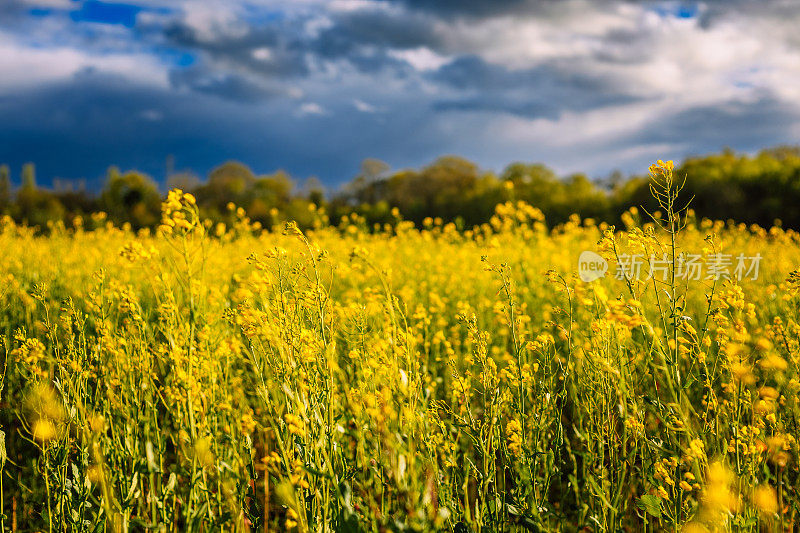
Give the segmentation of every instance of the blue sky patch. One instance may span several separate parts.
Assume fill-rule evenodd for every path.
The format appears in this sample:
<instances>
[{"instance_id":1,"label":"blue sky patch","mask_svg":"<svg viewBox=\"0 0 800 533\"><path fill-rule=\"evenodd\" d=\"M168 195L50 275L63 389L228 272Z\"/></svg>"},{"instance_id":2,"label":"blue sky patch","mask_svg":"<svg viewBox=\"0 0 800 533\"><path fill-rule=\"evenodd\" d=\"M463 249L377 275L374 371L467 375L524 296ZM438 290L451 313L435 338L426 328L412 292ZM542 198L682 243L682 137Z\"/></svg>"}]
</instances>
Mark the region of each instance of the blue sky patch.
<instances>
[{"instance_id":1,"label":"blue sky patch","mask_svg":"<svg viewBox=\"0 0 800 533\"><path fill-rule=\"evenodd\" d=\"M671 2L663 4L657 5L652 10L662 16L669 16L677 18L688 19L694 18L698 16L700 9L698 4L693 2L683 2L679 3L675 2Z\"/></svg>"},{"instance_id":2,"label":"blue sky patch","mask_svg":"<svg viewBox=\"0 0 800 533\"><path fill-rule=\"evenodd\" d=\"M131 28L136 24L136 17L144 8L130 4L109 3L92 0L83 3L79 9L70 13L72 20L79 22L91 22L105 24L118 24L126 27Z\"/></svg>"},{"instance_id":3,"label":"blue sky patch","mask_svg":"<svg viewBox=\"0 0 800 533\"><path fill-rule=\"evenodd\" d=\"M29 15L37 18L50 16L53 12L53 9L43 8L31 8L28 12Z\"/></svg>"}]
</instances>

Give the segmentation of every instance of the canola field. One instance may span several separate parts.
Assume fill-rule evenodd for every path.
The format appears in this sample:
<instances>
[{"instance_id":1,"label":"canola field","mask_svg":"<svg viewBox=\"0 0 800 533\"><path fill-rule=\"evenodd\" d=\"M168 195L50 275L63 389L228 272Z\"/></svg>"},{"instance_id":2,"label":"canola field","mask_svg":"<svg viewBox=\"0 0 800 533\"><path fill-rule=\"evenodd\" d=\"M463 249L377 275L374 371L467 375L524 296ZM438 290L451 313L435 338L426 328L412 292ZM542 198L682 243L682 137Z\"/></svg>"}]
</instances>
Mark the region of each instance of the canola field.
<instances>
[{"instance_id":1,"label":"canola field","mask_svg":"<svg viewBox=\"0 0 800 533\"><path fill-rule=\"evenodd\" d=\"M315 205L316 228L302 233L292 222L267 232L253 226L240 210L237 224L227 227L202 222L192 196L173 190L164 203L162 225L154 232L111 227L85 232L80 221L42 233L4 221L0 227L0 308L2 399L0 414L0 531L96 532L417 531L491 532L554 531L796 531L800 526L798 416L800 237L793 231L698 219L686 209L669 161L650 167L659 212L630 209L619 227L577 218L552 229L534 206L512 202L498 206L491 222L464 232L434 219L417 228L400 218L385 227L371 228L355 215L332 222Z\"/></svg>"}]
</instances>

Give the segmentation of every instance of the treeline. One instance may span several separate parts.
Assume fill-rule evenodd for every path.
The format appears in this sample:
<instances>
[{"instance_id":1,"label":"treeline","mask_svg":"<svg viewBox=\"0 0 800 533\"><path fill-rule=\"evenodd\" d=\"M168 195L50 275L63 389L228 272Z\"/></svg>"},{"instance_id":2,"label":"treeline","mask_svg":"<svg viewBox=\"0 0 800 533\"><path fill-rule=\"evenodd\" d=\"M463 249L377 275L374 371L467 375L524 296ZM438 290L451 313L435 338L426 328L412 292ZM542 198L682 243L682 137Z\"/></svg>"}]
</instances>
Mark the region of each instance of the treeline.
<instances>
[{"instance_id":1,"label":"treeline","mask_svg":"<svg viewBox=\"0 0 800 533\"><path fill-rule=\"evenodd\" d=\"M572 213L614 223L631 205L652 208L647 175L627 176L616 173L602 180L593 180L581 173L561 177L543 164L512 163L498 175L481 169L474 163L459 157L443 156L424 168L394 171L381 161L370 159L363 162L360 174L339 190L327 193L317 180L307 180L301 187L284 171L259 176L241 162L226 162L212 171L204 181L187 172L168 176L166 188L180 188L195 195L203 217L230 224L237 214L231 207L241 208L249 219L267 228L289 219L309 228L322 213L335 224L340 217L356 212L370 224L392 223L398 210L403 218L420 224L429 216L467 228L488 221L498 203L520 199L542 210L550 224L565 222ZM769 226L779 219L784 227L800 229L800 153L800 147L776 147L751 156L727 150L717 154L687 158L676 170L676 175L686 179L683 196L699 216ZM58 220L70 226L76 217L91 221L90 213L104 212L113 223L139 229L157 225L163 193L151 177L136 171L123 172L110 167L103 189L97 195L86 190L61 187L51 191L37 186L34 165L23 166L18 187L13 187L9 167L0 165L0 212L19 222L44 229Z\"/></svg>"}]
</instances>

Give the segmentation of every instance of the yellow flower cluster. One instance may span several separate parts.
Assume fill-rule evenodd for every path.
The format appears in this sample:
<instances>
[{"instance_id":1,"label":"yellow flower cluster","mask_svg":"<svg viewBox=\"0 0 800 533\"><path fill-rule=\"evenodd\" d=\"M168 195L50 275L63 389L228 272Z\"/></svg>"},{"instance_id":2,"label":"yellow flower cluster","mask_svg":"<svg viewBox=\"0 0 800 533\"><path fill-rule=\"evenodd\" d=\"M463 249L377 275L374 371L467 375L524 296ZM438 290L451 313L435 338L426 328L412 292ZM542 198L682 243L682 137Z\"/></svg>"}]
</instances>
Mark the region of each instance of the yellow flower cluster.
<instances>
[{"instance_id":1,"label":"yellow flower cluster","mask_svg":"<svg viewBox=\"0 0 800 533\"><path fill-rule=\"evenodd\" d=\"M167 198L162 204L162 217L160 229L165 233L186 233L198 227L200 222L195 197L189 193L185 193L179 189L173 189L168 194Z\"/></svg>"},{"instance_id":2,"label":"yellow flower cluster","mask_svg":"<svg viewBox=\"0 0 800 533\"><path fill-rule=\"evenodd\" d=\"M304 234L295 223L265 231L232 204L226 224L214 226L201 220L194 197L175 189L164 202L160 232L114 228L102 215L92 215L97 231L84 230L80 222L41 238L5 219L0 227L0 330L7 332L0 351L9 361L0 383L7 412L0 435L10 435L4 489L31 531L69 523L116 531L144 524L165 530L270 530L467 531L658 530L731 531L788 530L797 522L800 394L800 236L793 231L700 220L685 212L676 227L667 208L651 223L636 208L624 213L622 229L576 217L550 228L537 207L514 201L498 205L490 222L466 229L433 217L417 227L387 208L392 224L368 228L363 215L349 214L332 227L318 206L308 206L318 223ZM673 244L678 253L720 252L764 257L758 279L636 281L611 274L587 283L578 276L578 258L586 249L602 254L612 270L622 254L671 254ZM649 170L663 184L672 179L672 163L660 161Z\"/></svg>"}]
</instances>

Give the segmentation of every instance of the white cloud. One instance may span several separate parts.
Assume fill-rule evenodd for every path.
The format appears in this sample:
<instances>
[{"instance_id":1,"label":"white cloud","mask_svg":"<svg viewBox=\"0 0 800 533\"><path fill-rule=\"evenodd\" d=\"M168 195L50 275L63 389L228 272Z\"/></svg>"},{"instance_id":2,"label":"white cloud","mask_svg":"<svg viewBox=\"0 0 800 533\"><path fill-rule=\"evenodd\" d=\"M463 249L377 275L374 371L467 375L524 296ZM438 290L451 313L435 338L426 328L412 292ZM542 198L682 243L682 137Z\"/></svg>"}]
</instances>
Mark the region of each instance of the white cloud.
<instances>
[{"instance_id":1,"label":"white cloud","mask_svg":"<svg viewBox=\"0 0 800 533\"><path fill-rule=\"evenodd\" d=\"M166 87L168 83L166 69L157 58L142 53L134 54L113 53L107 54L98 54L71 47L40 47L23 44L6 35L0 34L0 70L3 74L0 78L0 90L6 92L38 87L42 85L65 80L87 70L119 76L135 81L139 84Z\"/></svg>"},{"instance_id":2,"label":"white cloud","mask_svg":"<svg viewBox=\"0 0 800 533\"><path fill-rule=\"evenodd\" d=\"M578 152L611 139L634 135L665 117L670 117L697 107L756 104L767 95L800 112L800 35L796 30L800 17L800 5L779 12L767 5L744 12L732 6L704 26L697 17L679 17L667 10L655 11L653 3L593 2L586 0L566 0L532 16L519 15L441 22L438 30L444 41L443 49L452 55L474 54L493 64L518 71L547 65L566 85L594 79L602 82L602 91L634 97L633 101L623 105L609 104L576 112L564 111L555 119L534 119L503 116L490 118L492 138L517 145L523 138L533 146L547 146L557 149L571 148ZM622 161L637 157L644 151L665 148L661 143L653 147L633 145L610 156ZM550 97L557 105L563 96L554 92ZM740 132L730 131L732 144ZM672 146L685 146L680 138ZM523 89L509 86L508 91Z\"/></svg>"},{"instance_id":3,"label":"white cloud","mask_svg":"<svg viewBox=\"0 0 800 533\"><path fill-rule=\"evenodd\" d=\"M253 58L262 61L268 61L272 59L274 55L272 49L268 47L260 47L252 50L251 54Z\"/></svg>"},{"instance_id":4,"label":"white cloud","mask_svg":"<svg viewBox=\"0 0 800 533\"><path fill-rule=\"evenodd\" d=\"M141 112L140 115L143 119L154 122L160 121L164 119L164 114L162 111L154 109L148 109Z\"/></svg>"},{"instance_id":5,"label":"white cloud","mask_svg":"<svg viewBox=\"0 0 800 533\"><path fill-rule=\"evenodd\" d=\"M382 8L381 4L372 0L330 0L327 6L331 11L346 12L351 12L369 9Z\"/></svg>"},{"instance_id":6,"label":"white cloud","mask_svg":"<svg viewBox=\"0 0 800 533\"><path fill-rule=\"evenodd\" d=\"M75 3L70 0L22 0L22 3L27 5L33 8L45 8L66 9L75 8Z\"/></svg>"},{"instance_id":7,"label":"white cloud","mask_svg":"<svg viewBox=\"0 0 800 533\"><path fill-rule=\"evenodd\" d=\"M313 102L308 102L302 104L299 109L299 114L304 116L309 115L324 115L328 112L321 106L317 103Z\"/></svg>"},{"instance_id":8,"label":"white cloud","mask_svg":"<svg viewBox=\"0 0 800 533\"><path fill-rule=\"evenodd\" d=\"M235 2L224 2L217 0L203 2L191 2L183 11L183 22L195 32L195 36L201 41L212 42L222 37L231 38L241 37L247 34L249 26L238 9L239 5Z\"/></svg>"},{"instance_id":9,"label":"white cloud","mask_svg":"<svg viewBox=\"0 0 800 533\"><path fill-rule=\"evenodd\" d=\"M447 63L450 59L439 54L425 47L414 48L416 49L402 50L389 50L389 56L405 61L417 70L422 71L426 71L435 70Z\"/></svg>"},{"instance_id":10,"label":"white cloud","mask_svg":"<svg viewBox=\"0 0 800 533\"><path fill-rule=\"evenodd\" d=\"M531 16L510 15L481 20L459 19L452 23L440 23L438 30L449 53L476 53L490 62L518 69L532 67L544 61L591 56L601 39L612 31L634 30L639 22L638 17L642 12L642 7L625 3L613 4L611 9L607 2L596 2L567 0L553 4L548 11Z\"/></svg>"},{"instance_id":11,"label":"white cloud","mask_svg":"<svg viewBox=\"0 0 800 533\"><path fill-rule=\"evenodd\" d=\"M356 109L361 112L368 113L375 113L379 111L377 107L362 100L358 99L354 99L353 104Z\"/></svg>"}]
</instances>

